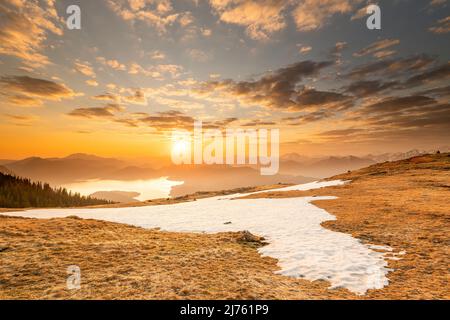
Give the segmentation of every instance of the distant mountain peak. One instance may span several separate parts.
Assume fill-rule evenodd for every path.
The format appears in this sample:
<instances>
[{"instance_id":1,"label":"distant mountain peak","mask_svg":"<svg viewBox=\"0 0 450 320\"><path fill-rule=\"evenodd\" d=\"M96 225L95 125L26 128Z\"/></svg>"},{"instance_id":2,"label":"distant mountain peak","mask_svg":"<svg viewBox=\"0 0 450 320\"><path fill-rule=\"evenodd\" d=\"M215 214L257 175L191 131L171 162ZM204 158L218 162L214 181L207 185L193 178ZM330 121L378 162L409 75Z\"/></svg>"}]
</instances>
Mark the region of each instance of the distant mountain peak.
<instances>
[{"instance_id":1,"label":"distant mountain peak","mask_svg":"<svg viewBox=\"0 0 450 320\"><path fill-rule=\"evenodd\" d=\"M65 157L64 159L76 159L87 160L91 160L104 159L101 157L97 157L99 156L89 154L81 153L75 153Z\"/></svg>"}]
</instances>

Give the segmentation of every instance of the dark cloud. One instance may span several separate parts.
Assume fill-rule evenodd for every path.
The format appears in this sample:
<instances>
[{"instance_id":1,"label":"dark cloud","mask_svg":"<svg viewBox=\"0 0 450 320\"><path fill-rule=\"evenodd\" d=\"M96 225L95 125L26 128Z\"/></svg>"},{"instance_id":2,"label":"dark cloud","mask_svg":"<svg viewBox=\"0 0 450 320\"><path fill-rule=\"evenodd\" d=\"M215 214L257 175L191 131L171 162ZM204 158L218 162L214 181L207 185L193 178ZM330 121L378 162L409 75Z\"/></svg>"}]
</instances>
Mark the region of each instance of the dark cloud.
<instances>
[{"instance_id":1,"label":"dark cloud","mask_svg":"<svg viewBox=\"0 0 450 320\"><path fill-rule=\"evenodd\" d=\"M350 72L343 76L343 78L360 79L381 74L386 77L398 76L404 73L419 72L417 71L423 70L436 62L436 58L424 54L406 58L388 59L380 61L372 62L353 68Z\"/></svg>"},{"instance_id":2,"label":"dark cloud","mask_svg":"<svg viewBox=\"0 0 450 320\"><path fill-rule=\"evenodd\" d=\"M111 93L107 92L99 95L93 96L92 99L102 101L109 101L119 103L117 102L135 104L145 105L147 104L147 100L145 94L145 92L141 89L136 89L132 91L132 94L124 96Z\"/></svg>"},{"instance_id":3,"label":"dark cloud","mask_svg":"<svg viewBox=\"0 0 450 320\"><path fill-rule=\"evenodd\" d=\"M30 76L5 76L0 78L0 85L9 92L13 92L22 95L29 96L42 99L53 100L60 100L66 98L70 98L76 95L75 94L74 91L62 84L47 80L29 77Z\"/></svg>"},{"instance_id":4,"label":"dark cloud","mask_svg":"<svg viewBox=\"0 0 450 320\"><path fill-rule=\"evenodd\" d=\"M381 114L377 114L367 117L366 121L368 125L377 127L386 128L386 127L399 129L414 128L418 130L423 130L424 134L429 128L441 129L443 134L448 135L450 127L450 104L435 104L421 107L417 107L406 112L400 112Z\"/></svg>"},{"instance_id":5,"label":"dark cloud","mask_svg":"<svg viewBox=\"0 0 450 320\"><path fill-rule=\"evenodd\" d=\"M448 63L443 64L432 69L417 75L411 77L405 82L405 86L417 86L425 84L436 81L444 81L450 78L450 62L446 62Z\"/></svg>"},{"instance_id":6,"label":"dark cloud","mask_svg":"<svg viewBox=\"0 0 450 320\"><path fill-rule=\"evenodd\" d=\"M439 103L435 99L425 96L413 95L402 97L390 97L382 100L382 101L364 106L358 110L354 111L354 117L348 116L347 121L357 121L363 125L366 132L360 134L368 135L372 134L372 136L380 139L379 132L388 132L390 136L394 136L398 133L405 138L407 132L412 135L418 135L419 133L430 136L431 132L435 135L448 136L450 127L450 104L446 103Z\"/></svg>"},{"instance_id":7,"label":"dark cloud","mask_svg":"<svg viewBox=\"0 0 450 320\"><path fill-rule=\"evenodd\" d=\"M329 106L340 110L345 109L353 105L353 100L348 96L340 93L325 91L320 91L313 89L306 89L298 93L299 94L293 99L298 107L299 105L301 109L315 109L318 107Z\"/></svg>"},{"instance_id":8,"label":"dark cloud","mask_svg":"<svg viewBox=\"0 0 450 320\"><path fill-rule=\"evenodd\" d=\"M379 80L361 80L352 83L344 88L345 92L352 94L358 97L365 97L388 90L396 88L398 86L399 82L396 81L386 82L385 83Z\"/></svg>"},{"instance_id":9,"label":"dark cloud","mask_svg":"<svg viewBox=\"0 0 450 320\"><path fill-rule=\"evenodd\" d=\"M145 93L140 89L136 89L133 95L127 96L126 96L123 98L126 102L134 104L140 104L144 105L147 104L147 100L145 96Z\"/></svg>"},{"instance_id":10,"label":"dark cloud","mask_svg":"<svg viewBox=\"0 0 450 320\"><path fill-rule=\"evenodd\" d=\"M276 125L276 122L270 121L266 121L258 120L258 119L256 120L248 121L241 126L246 127L254 127L269 126Z\"/></svg>"},{"instance_id":11,"label":"dark cloud","mask_svg":"<svg viewBox=\"0 0 450 320\"><path fill-rule=\"evenodd\" d=\"M311 112L311 113L288 117L282 119L282 123L283 122L289 125L298 125L319 121L325 119L331 116L333 114L328 110L318 110L320 111Z\"/></svg>"},{"instance_id":12,"label":"dark cloud","mask_svg":"<svg viewBox=\"0 0 450 320\"><path fill-rule=\"evenodd\" d=\"M299 88L299 84L304 78L318 75L321 70L333 64L332 62L324 62L302 61L269 73L256 80L236 82L232 80L216 81L211 81L203 84L197 92L207 94L215 90L219 90L239 99L242 103L252 105L259 105L275 109L302 110L305 106L301 104L302 100L311 98L311 103L315 103L311 96L315 93L304 92L303 88ZM325 99L323 93L321 98ZM306 96L302 96L303 91ZM334 94L330 93L329 97Z\"/></svg>"},{"instance_id":13,"label":"dark cloud","mask_svg":"<svg viewBox=\"0 0 450 320\"><path fill-rule=\"evenodd\" d=\"M359 128L346 128L348 129L331 130L319 133L318 135L321 136L327 137L338 138L343 136L347 136L352 135L358 133L364 132L366 130Z\"/></svg>"},{"instance_id":14,"label":"dark cloud","mask_svg":"<svg viewBox=\"0 0 450 320\"><path fill-rule=\"evenodd\" d=\"M148 126L159 130L178 129L192 129L195 119L190 116L186 115L182 112L171 110L172 111L160 112L155 115L148 115L138 119L138 122Z\"/></svg>"},{"instance_id":15,"label":"dark cloud","mask_svg":"<svg viewBox=\"0 0 450 320\"><path fill-rule=\"evenodd\" d=\"M429 95L439 97L446 97L450 96L450 86L444 86L442 87L438 87L430 89L425 90L419 93L419 95Z\"/></svg>"},{"instance_id":16,"label":"dark cloud","mask_svg":"<svg viewBox=\"0 0 450 320\"><path fill-rule=\"evenodd\" d=\"M445 18L438 20L435 25L429 28L429 31L434 33L437 34L442 34L449 33L450 31L450 15Z\"/></svg>"},{"instance_id":17,"label":"dark cloud","mask_svg":"<svg viewBox=\"0 0 450 320\"><path fill-rule=\"evenodd\" d=\"M426 96L408 96L404 97L392 97L386 98L379 102L372 104L363 107L362 112L369 113L389 113L408 110L413 109L419 107L428 106L437 102L434 99Z\"/></svg>"},{"instance_id":18,"label":"dark cloud","mask_svg":"<svg viewBox=\"0 0 450 320\"><path fill-rule=\"evenodd\" d=\"M396 39L385 39L383 40L377 41L366 47L355 53L354 52L354 56L359 57L361 57L370 54L375 54L381 50L383 50L400 43L400 40Z\"/></svg>"},{"instance_id":19,"label":"dark cloud","mask_svg":"<svg viewBox=\"0 0 450 320\"><path fill-rule=\"evenodd\" d=\"M107 101L111 101L116 102L120 101L120 96L119 96L115 94L109 93L106 93L92 97L94 100Z\"/></svg>"},{"instance_id":20,"label":"dark cloud","mask_svg":"<svg viewBox=\"0 0 450 320\"><path fill-rule=\"evenodd\" d=\"M12 104L20 106L39 106L43 104L42 100L27 96L19 94L16 95L8 96L7 101Z\"/></svg>"},{"instance_id":21,"label":"dark cloud","mask_svg":"<svg viewBox=\"0 0 450 320\"><path fill-rule=\"evenodd\" d=\"M115 116L115 112L122 111L123 107L117 104L109 104L103 107L96 107L78 108L71 111L68 115L77 117L92 118L111 118Z\"/></svg>"},{"instance_id":22,"label":"dark cloud","mask_svg":"<svg viewBox=\"0 0 450 320\"><path fill-rule=\"evenodd\" d=\"M339 59L342 55L342 53L348 46L349 45L345 42L337 42L334 47L330 50L330 56L335 59Z\"/></svg>"}]
</instances>

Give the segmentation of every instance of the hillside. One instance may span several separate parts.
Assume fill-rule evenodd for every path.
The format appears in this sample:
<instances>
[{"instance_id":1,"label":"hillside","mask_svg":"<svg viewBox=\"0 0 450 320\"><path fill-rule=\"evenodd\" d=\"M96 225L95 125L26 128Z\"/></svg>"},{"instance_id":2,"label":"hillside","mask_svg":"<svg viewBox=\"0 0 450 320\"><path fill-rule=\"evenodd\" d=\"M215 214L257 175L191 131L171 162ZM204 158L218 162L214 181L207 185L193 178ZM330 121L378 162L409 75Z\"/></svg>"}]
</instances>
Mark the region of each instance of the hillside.
<instances>
[{"instance_id":1,"label":"hillside","mask_svg":"<svg viewBox=\"0 0 450 320\"><path fill-rule=\"evenodd\" d=\"M280 173L284 174L299 175L318 178L326 178L337 174L346 172L349 170L354 170L365 167L375 163L373 160L366 158L361 158L353 156L339 157L335 157L333 156L320 159L306 159L296 158L292 154L284 158L280 164Z\"/></svg>"},{"instance_id":2,"label":"hillside","mask_svg":"<svg viewBox=\"0 0 450 320\"><path fill-rule=\"evenodd\" d=\"M1 165L0 166L0 173L8 175L13 175L14 173L9 169Z\"/></svg>"},{"instance_id":3,"label":"hillside","mask_svg":"<svg viewBox=\"0 0 450 320\"><path fill-rule=\"evenodd\" d=\"M62 188L56 189L51 188L48 184L39 182L32 182L28 179L20 178L6 174L0 173L0 208L16 208L39 207L65 207L94 205L107 204L111 202L88 197L81 196L77 193L73 194Z\"/></svg>"},{"instance_id":4,"label":"hillside","mask_svg":"<svg viewBox=\"0 0 450 320\"><path fill-rule=\"evenodd\" d=\"M450 299L448 276L448 248L450 244L450 153L420 156L398 161L381 163L352 172L335 176L326 180L340 179L350 181L346 185L309 191L271 192L249 196L249 198L272 197L278 198L312 196L337 196L335 200L313 201L314 204L336 216L337 221L327 221L324 226L333 230L350 234L366 243L389 246L396 251L404 251L404 255L389 261L389 265L394 271L389 274L390 285L381 290L369 292L368 298L383 299Z\"/></svg>"}]
</instances>

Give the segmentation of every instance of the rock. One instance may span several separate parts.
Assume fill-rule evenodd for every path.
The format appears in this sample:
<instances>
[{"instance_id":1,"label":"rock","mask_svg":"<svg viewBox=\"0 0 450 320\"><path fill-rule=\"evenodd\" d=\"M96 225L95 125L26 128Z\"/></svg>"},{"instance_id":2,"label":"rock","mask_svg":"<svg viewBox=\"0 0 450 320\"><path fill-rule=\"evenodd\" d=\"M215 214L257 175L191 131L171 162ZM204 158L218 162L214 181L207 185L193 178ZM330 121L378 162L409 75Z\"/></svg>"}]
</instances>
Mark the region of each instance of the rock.
<instances>
[{"instance_id":1,"label":"rock","mask_svg":"<svg viewBox=\"0 0 450 320\"><path fill-rule=\"evenodd\" d=\"M240 232L237 239L240 242L253 243L264 244L264 240L266 240L262 237L261 237L254 235L248 231L246 230L241 232Z\"/></svg>"}]
</instances>

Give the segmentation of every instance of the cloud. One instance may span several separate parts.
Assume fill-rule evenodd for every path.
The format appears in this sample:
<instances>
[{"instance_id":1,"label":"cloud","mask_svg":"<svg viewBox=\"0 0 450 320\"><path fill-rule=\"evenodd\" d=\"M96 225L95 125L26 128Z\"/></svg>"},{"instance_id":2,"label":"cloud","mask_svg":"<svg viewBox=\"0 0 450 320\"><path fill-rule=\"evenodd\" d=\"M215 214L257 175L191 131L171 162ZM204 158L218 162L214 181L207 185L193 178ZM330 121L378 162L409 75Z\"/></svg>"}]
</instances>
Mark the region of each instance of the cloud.
<instances>
[{"instance_id":1,"label":"cloud","mask_svg":"<svg viewBox=\"0 0 450 320\"><path fill-rule=\"evenodd\" d=\"M329 53L330 58L334 60L337 66L342 64L342 54L344 50L348 48L348 46L347 42L341 41L337 41L334 47L332 47Z\"/></svg>"},{"instance_id":2,"label":"cloud","mask_svg":"<svg viewBox=\"0 0 450 320\"><path fill-rule=\"evenodd\" d=\"M31 126L33 122L37 121L40 117L33 115L28 115L8 114L4 114L3 117L9 120L10 123L17 126Z\"/></svg>"},{"instance_id":3,"label":"cloud","mask_svg":"<svg viewBox=\"0 0 450 320\"><path fill-rule=\"evenodd\" d=\"M289 3L289 1L277 0L262 0L258 1L246 0L210 0L211 6L222 22L233 24L240 25L246 28L246 32L249 37L256 40L268 40L270 35L285 28L286 24L285 19L283 15L283 11Z\"/></svg>"},{"instance_id":4,"label":"cloud","mask_svg":"<svg viewBox=\"0 0 450 320\"><path fill-rule=\"evenodd\" d=\"M352 106L353 104L351 97L345 95L340 93L327 91L321 91L314 89L305 89L297 93L295 100L296 104L302 109L311 109L315 110L318 107L325 107L338 109L342 110Z\"/></svg>"},{"instance_id":5,"label":"cloud","mask_svg":"<svg viewBox=\"0 0 450 320\"><path fill-rule=\"evenodd\" d=\"M140 89L136 89L132 95L127 96L123 97L123 100L126 102L133 104L145 105L147 104L147 100L144 92Z\"/></svg>"},{"instance_id":6,"label":"cloud","mask_svg":"<svg viewBox=\"0 0 450 320\"><path fill-rule=\"evenodd\" d=\"M180 14L178 21L181 26L182 27L186 27L194 22L194 18L191 12L185 12L181 14Z\"/></svg>"},{"instance_id":7,"label":"cloud","mask_svg":"<svg viewBox=\"0 0 450 320\"><path fill-rule=\"evenodd\" d=\"M389 114L395 113L396 112L409 110L418 107L428 106L434 104L436 101L432 98L425 96L414 96L398 97L390 97L386 98L379 102L372 104L366 106L361 109L363 113Z\"/></svg>"},{"instance_id":8,"label":"cloud","mask_svg":"<svg viewBox=\"0 0 450 320\"><path fill-rule=\"evenodd\" d=\"M110 93L106 93L92 97L95 100L106 101L119 102L121 99L122 98L118 95Z\"/></svg>"},{"instance_id":9,"label":"cloud","mask_svg":"<svg viewBox=\"0 0 450 320\"><path fill-rule=\"evenodd\" d=\"M300 54L305 54L309 53L312 49L312 47L310 46L300 46L299 51Z\"/></svg>"},{"instance_id":10,"label":"cloud","mask_svg":"<svg viewBox=\"0 0 450 320\"><path fill-rule=\"evenodd\" d=\"M336 42L335 46L331 49L330 54L331 56L336 57L340 57L342 53L342 51L346 49L348 46L347 42L339 41L340 42Z\"/></svg>"},{"instance_id":11,"label":"cloud","mask_svg":"<svg viewBox=\"0 0 450 320\"><path fill-rule=\"evenodd\" d=\"M348 128L346 129L341 129L325 131L318 134L320 136L335 138L346 137L350 135L352 135L356 133L364 132L364 129L354 128Z\"/></svg>"},{"instance_id":12,"label":"cloud","mask_svg":"<svg viewBox=\"0 0 450 320\"><path fill-rule=\"evenodd\" d=\"M0 6L0 54L12 56L19 58L27 66L33 68L39 68L44 66L50 64L48 57L41 52L44 50L44 43L49 33L59 35L63 35L63 30L60 25L60 21L54 6L54 1L46 1L44 4L36 1L20 1L4 0Z\"/></svg>"},{"instance_id":13,"label":"cloud","mask_svg":"<svg viewBox=\"0 0 450 320\"><path fill-rule=\"evenodd\" d=\"M212 30L207 28L202 28L201 30L201 34L206 37L208 37L212 35Z\"/></svg>"},{"instance_id":14,"label":"cloud","mask_svg":"<svg viewBox=\"0 0 450 320\"><path fill-rule=\"evenodd\" d=\"M272 121L265 121L257 119L256 120L252 120L247 122L241 125L244 127L256 127L269 126L273 126L277 124L276 122Z\"/></svg>"},{"instance_id":15,"label":"cloud","mask_svg":"<svg viewBox=\"0 0 450 320\"><path fill-rule=\"evenodd\" d=\"M102 56L96 58L96 60L100 63L111 68L115 70L124 71L126 71L126 66L118 61L114 59L109 59L109 60L104 57L100 57Z\"/></svg>"},{"instance_id":16,"label":"cloud","mask_svg":"<svg viewBox=\"0 0 450 320\"><path fill-rule=\"evenodd\" d=\"M20 106L27 107L41 106L44 102L42 100L27 96L18 94L20 95L12 95L7 97L7 101L12 104Z\"/></svg>"},{"instance_id":17,"label":"cloud","mask_svg":"<svg viewBox=\"0 0 450 320\"><path fill-rule=\"evenodd\" d=\"M120 90L120 94L117 94L108 92L98 95L92 97L93 100L102 101L108 101L117 104L124 103L140 105L147 105L147 99L146 94L144 89L136 88L138 89L127 89L123 88Z\"/></svg>"},{"instance_id":18,"label":"cloud","mask_svg":"<svg viewBox=\"0 0 450 320\"><path fill-rule=\"evenodd\" d=\"M398 81L383 82L379 80L361 80L352 83L344 88L345 92L352 94L358 97L365 97L379 93L383 91L396 88L399 83Z\"/></svg>"},{"instance_id":19,"label":"cloud","mask_svg":"<svg viewBox=\"0 0 450 320\"><path fill-rule=\"evenodd\" d=\"M134 62L129 65L128 72L130 74L138 74L158 80L164 80L164 75L168 75L173 78L179 77L183 69L181 66L173 64L165 64L153 65L145 68L139 64Z\"/></svg>"},{"instance_id":20,"label":"cloud","mask_svg":"<svg viewBox=\"0 0 450 320\"><path fill-rule=\"evenodd\" d=\"M361 0L301 0L293 13L294 20L299 31L310 31L322 28L334 14L345 14L353 12L358 4L361 3Z\"/></svg>"},{"instance_id":21,"label":"cloud","mask_svg":"<svg viewBox=\"0 0 450 320\"><path fill-rule=\"evenodd\" d=\"M362 7L355 12L351 18L351 21L364 18L365 17L370 14L372 13L370 11L368 14L367 10L370 5L379 5L377 1L367 0L367 4Z\"/></svg>"},{"instance_id":22,"label":"cloud","mask_svg":"<svg viewBox=\"0 0 450 320\"><path fill-rule=\"evenodd\" d=\"M90 79L84 82L87 84L87 85L96 87L100 84L95 80L93 79Z\"/></svg>"},{"instance_id":23,"label":"cloud","mask_svg":"<svg viewBox=\"0 0 450 320\"><path fill-rule=\"evenodd\" d=\"M360 142L364 141L369 142L379 141L382 145L386 145L387 141L411 141L411 139L419 140L423 140L430 138L436 142L436 137L440 137L444 140L449 136L450 122L450 104L447 102L441 103L434 99L423 95L414 94L407 96L393 96L382 99L376 102L367 103L349 112L342 122L352 123L352 127L347 129L326 131L319 134L319 136L325 137L330 141L343 141L343 139L348 139L355 142Z\"/></svg>"},{"instance_id":24,"label":"cloud","mask_svg":"<svg viewBox=\"0 0 450 320\"><path fill-rule=\"evenodd\" d=\"M405 86L418 86L437 81L444 81L450 78L450 62L447 62L432 69L411 77L405 82Z\"/></svg>"},{"instance_id":25,"label":"cloud","mask_svg":"<svg viewBox=\"0 0 450 320\"><path fill-rule=\"evenodd\" d=\"M428 89L419 93L419 95L433 96L440 97L449 97L450 95L450 85L448 86L438 87L430 89Z\"/></svg>"},{"instance_id":26,"label":"cloud","mask_svg":"<svg viewBox=\"0 0 450 320\"><path fill-rule=\"evenodd\" d=\"M299 88L299 84L304 78L315 76L323 69L331 65L331 62L302 61L268 73L256 80L242 81L237 82L233 80L211 81L202 84L196 93L207 95L215 91L219 91L239 100L242 103L248 105L258 105L274 109L281 109L295 111L304 109L321 101L334 102L342 101L342 97L338 94L328 92L320 92L313 89L309 90L303 87Z\"/></svg>"},{"instance_id":27,"label":"cloud","mask_svg":"<svg viewBox=\"0 0 450 320\"><path fill-rule=\"evenodd\" d=\"M71 98L77 95L73 90L62 84L47 80L29 77L30 76L5 76L0 78L0 85L3 92L9 95L12 93L15 95L24 96L35 99L40 100L42 99L60 101L63 99Z\"/></svg>"},{"instance_id":28,"label":"cloud","mask_svg":"<svg viewBox=\"0 0 450 320\"><path fill-rule=\"evenodd\" d=\"M178 21L182 26L182 24L186 25L192 22L190 19L191 16L189 12L179 13L174 13L172 5L170 0L108 0L108 3L111 9L120 17L124 20L133 23L137 21L141 21L154 28L158 34L163 34L167 32L167 28Z\"/></svg>"},{"instance_id":29,"label":"cloud","mask_svg":"<svg viewBox=\"0 0 450 320\"><path fill-rule=\"evenodd\" d=\"M153 51L149 53L151 54L149 54L151 59L157 60L161 60L165 59L165 55L162 51L156 50Z\"/></svg>"},{"instance_id":30,"label":"cloud","mask_svg":"<svg viewBox=\"0 0 450 320\"><path fill-rule=\"evenodd\" d=\"M74 64L74 70L86 76L94 78L96 77L96 74L93 69L90 63L85 61L76 60Z\"/></svg>"},{"instance_id":31,"label":"cloud","mask_svg":"<svg viewBox=\"0 0 450 320\"><path fill-rule=\"evenodd\" d=\"M430 3L431 6L440 6L446 4L447 0L432 0Z\"/></svg>"},{"instance_id":32,"label":"cloud","mask_svg":"<svg viewBox=\"0 0 450 320\"><path fill-rule=\"evenodd\" d=\"M282 122L287 124L290 125L300 125L318 121L325 119L331 116L333 114L328 110L320 110L316 111L300 115L282 118Z\"/></svg>"},{"instance_id":33,"label":"cloud","mask_svg":"<svg viewBox=\"0 0 450 320\"><path fill-rule=\"evenodd\" d=\"M326 25L328 20L336 14L345 14L353 12L362 0L293 0L289 1L279 0L210 0L210 4L214 11L222 22L239 25L245 27L247 35L253 39L267 41L273 33L283 30L287 25L287 21L286 12L291 13L298 30L301 31L310 31L319 29Z\"/></svg>"},{"instance_id":34,"label":"cloud","mask_svg":"<svg viewBox=\"0 0 450 320\"><path fill-rule=\"evenodd\" d=\"M354 54L355 57L360 57L365 56L370 54L374 54L375 57L382 57L387 56L386 52L388 51L384 50L385 49L398 44L400 43L400 40L396 39L386 39L378 41L377 41L366 47L355 53ZM382 50L383 54L378 53Z\"/></svg>"},{"instance_id":35,"label":"cloud","mask_svg":"<svg viewBox=\"0 0 450 320\"><path fill-rule=\"evenodd\" d=\"M436 25L432 27L429 28L429 31L436 34L442 34L450 32L450 16L447 16L447 17L437 21Z\"/></svg>"},{"instance_id":36,"label":"cloud","mask_svg":"<svg viewBox=\"0 0 450 320\"><path fill-rule=\"evenodd\" d=\"M351 71L344 76L344 78L351 78L356 79L363 78L367 76L373 76L381 74L391 77L404 73L417 72L425 69L431 65L436 62L436 59L427 55L417 55L412 57L392 59L388 59L380 61L370 62L369 63L354 67Z\"/></svg>"},{"instance_id":37,"label":"cloud","mask_svg":"<svg viewBox=\"0 0 450 320\"><path fill-rule=\"evenodd\" d=\"M160 112L155 115L148 115L143 117L138 120L141 123L158 130L184 129L192 129L195 119L181 112L172 110L170 111Z\"/></svg>"},{"instance_id":38,"label":"cloud","mask_svg":"<svg viewBox=\"0 0 450 320\"><path fill-rule=\"evenodd\" d=\"M358 111L366 125L374 129L394 129L400 132L406 129L413 129L425 135L429 130L434 128L443 134L447 136L450 128L450 103L439 103L435 100L431 98L423 96L408 96L406 97L391 97L379 103L369 105Z\"/></svg>"},{"instance_id":39,"label":"cloud","mask_svg":"<svg viewBox=\"0 0 450 320\"><path fill-rule=\"evenodd\" d=\"M205 62L211 59L211 55L199 49L191 49L187 50L188 55L190 56L192 60L200 62Z\"/></svg>"},{"instance_id":40,"label":"cloud","mask_svg":"<svg viewBox=\"0 0 450 320\"><path fill-rule=\"evenodd\" d=\"M76 117L89 118L110 118L114 117L115 113L124 110L123 107L118 104L109 104L103 107L88 107L78 108L71 111L68 115Z\"/></svg>"}]
</instances>

